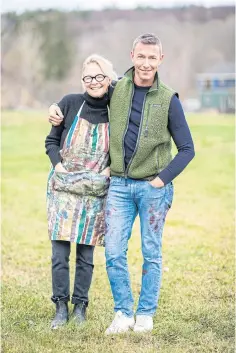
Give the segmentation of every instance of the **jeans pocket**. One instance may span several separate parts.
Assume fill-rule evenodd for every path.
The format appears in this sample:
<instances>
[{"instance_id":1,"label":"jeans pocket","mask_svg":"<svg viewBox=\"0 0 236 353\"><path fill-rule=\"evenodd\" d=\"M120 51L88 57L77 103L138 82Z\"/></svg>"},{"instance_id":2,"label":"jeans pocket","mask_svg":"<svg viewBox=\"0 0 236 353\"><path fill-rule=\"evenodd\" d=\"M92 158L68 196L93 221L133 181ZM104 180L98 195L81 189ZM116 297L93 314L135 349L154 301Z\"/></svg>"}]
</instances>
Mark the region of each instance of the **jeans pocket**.
<instances>
[{"instance_id":1,"label":"jeans pocket","mask_svg":"<svg viewBox=\"0 0 236 353\"><path fill-rule=\"evenodd\" d=\"M111 176L110 180L110 184L113 185L119 185L123 184L124 180L124 178L115 176Z\"/></svg>"},{"instance_id":2,"label":"jeans pocket","mask_svg":"<svg viewBox=\"0 0 236 353\"><path fill-rule=\"evenodd\" d=\"M168 210L171 208L173 200L174 189L173 188L173 184L171 181L170 183L166 185L166 202Z\"/></svg>"},{"instance_id":3,"label":"jeans pocket","mask_svg":"<svg viewBox=\"0 0 236 353\"><path fill-rule=\"evenodd\" d=\"M148 181L149 186L154 189L160 190L164 188L165 188L165 186L157 187L154 186Z\"/></svg>"},{"instance_id":4,"label":"jeans pocket","mask_svg":"<svg viewBox=\"0 0 236 353\"><path fill-rule=\"evenodd\" d=\"M156 193L164 193L166 185L165 187L165 185L160 187L156 187L151 184L150 181L146 181L147 185L148 183L148 188L151 192L152 191Z\"/></svg>"}]
</instances>

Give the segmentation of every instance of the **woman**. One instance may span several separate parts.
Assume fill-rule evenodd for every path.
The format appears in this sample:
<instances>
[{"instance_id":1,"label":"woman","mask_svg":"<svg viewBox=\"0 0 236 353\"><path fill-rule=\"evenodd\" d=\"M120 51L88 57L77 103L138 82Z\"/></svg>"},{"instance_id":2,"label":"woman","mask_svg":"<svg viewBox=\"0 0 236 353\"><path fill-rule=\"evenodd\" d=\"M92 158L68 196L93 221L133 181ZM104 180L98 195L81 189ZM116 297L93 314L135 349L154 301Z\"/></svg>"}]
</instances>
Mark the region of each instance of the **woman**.
<instances>
[{"instance_id":1,"label":"woman","mask_svg":"<svg viewBox=\"0 0 236 353\"><path fill-rule=\"evenodd\" d=\"M48 179L47 203L49 235L52 243L52 284L53 294L51 299L56 305L56 313L51 325L54 330L68 321L68 303L70 299L69 288L69 266L70 244L76 242L76 268L72 301L74 305L72 316L76 323L81 324L86 318L86 309L88 305L88 293L92 279L93 267L93 254L95 245L103 245L104 229L104 209L106 196L109 185L109 154L108 89L111 82L115 76L112 65L109 61L97 55L92 55L85 60L82 71L82 80L85 90L85 94L71 94L64 97L58 104L62 111L64 119L61 125L52 128L45 141L46 151L53 166Z\"/></svg>"}]
</instances>

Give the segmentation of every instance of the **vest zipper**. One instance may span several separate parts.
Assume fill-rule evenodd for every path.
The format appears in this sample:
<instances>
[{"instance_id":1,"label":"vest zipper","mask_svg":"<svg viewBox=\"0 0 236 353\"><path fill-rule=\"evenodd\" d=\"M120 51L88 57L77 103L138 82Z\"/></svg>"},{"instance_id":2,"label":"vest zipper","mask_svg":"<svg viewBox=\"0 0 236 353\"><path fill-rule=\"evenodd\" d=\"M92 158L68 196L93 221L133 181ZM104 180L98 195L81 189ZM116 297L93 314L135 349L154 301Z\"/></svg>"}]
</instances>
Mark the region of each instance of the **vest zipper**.
<instances>
[{"instance_id":1,"label":"vest zipper","mask_svg":"<svg viewBox=\"0 0 236 353\"><path fill-rule=\"evenodd\" d=\"M148 121L149 117L150 105L152 104L148 103L148 104L147 119L145 128L144 133L144 137L148 137Z\"/></svg>"},{"instance_id":2,"label":"vest zipper","mask_svg":"<svg viewBox=\"0 0 236 353\"><path fill-rule=\"evenodd\" d=\"M125 151L124 142L126 134L128 129L129 121L132 105L133 98L134 94L134 85L132 85L132 94L129 110L127 122L126 128L125 132L123 136L123 164L125 179L125 184L127 187L127 176L125 166Z\"/></svg>"},{"instance_id":3,"label":"vest zipper","mask_svg":"<svg viewBox=\"0 0 236 353\"><path fill-rule=\"evenodd\" d=\"M143 113L146 100L146 97L148 92L147 92L144 97L144 99L142 109L140 125L139 130L138 137L136 143L135 149L129 162L125 171L126 184L127 186L127 180L128 170L137 151L139 142L142 129L143 121Z\"/></svg>"}]
</instances>

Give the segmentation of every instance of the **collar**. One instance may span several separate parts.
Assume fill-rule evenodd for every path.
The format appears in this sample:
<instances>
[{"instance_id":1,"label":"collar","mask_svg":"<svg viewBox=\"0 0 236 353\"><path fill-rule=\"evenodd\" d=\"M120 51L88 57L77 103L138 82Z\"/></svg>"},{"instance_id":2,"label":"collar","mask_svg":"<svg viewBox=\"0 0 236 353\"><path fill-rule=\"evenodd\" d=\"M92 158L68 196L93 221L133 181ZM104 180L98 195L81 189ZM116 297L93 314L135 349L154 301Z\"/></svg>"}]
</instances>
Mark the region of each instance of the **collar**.
<instances>
[{"instance_id":1,"label":"collar","mask_svg":"<svg viewBox=\"0 0 236 353\"><path fill-rule=\"evenodd\" d=\"M107 92L103 97L95 98L91 96L86 92L84 92L83 97L86 102L87 103L91 106L96 107L94 108L105 107L109 104L109 98Z\"/></svg>"}]
</instances>

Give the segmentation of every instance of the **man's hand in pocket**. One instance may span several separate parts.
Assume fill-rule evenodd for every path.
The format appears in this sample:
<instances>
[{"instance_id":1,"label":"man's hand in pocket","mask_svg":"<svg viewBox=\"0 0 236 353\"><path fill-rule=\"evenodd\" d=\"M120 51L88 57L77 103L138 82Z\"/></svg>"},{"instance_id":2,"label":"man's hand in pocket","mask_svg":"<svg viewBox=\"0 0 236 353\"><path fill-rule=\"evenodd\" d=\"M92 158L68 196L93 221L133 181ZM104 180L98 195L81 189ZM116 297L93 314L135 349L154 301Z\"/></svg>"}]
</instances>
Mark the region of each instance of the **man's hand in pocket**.
<instances>
[{"instance_id":1,"label":"man's hand in pocket","mask_svg":"<svg viewBox=\"0 0 236 353\"><path fill-rule=\"evenodd\" d=\"M153 187L158 188L163 187L164 185L163 181L158 177L156 177L156 178L149 182Z\"/></svg>"}]
</instances>

